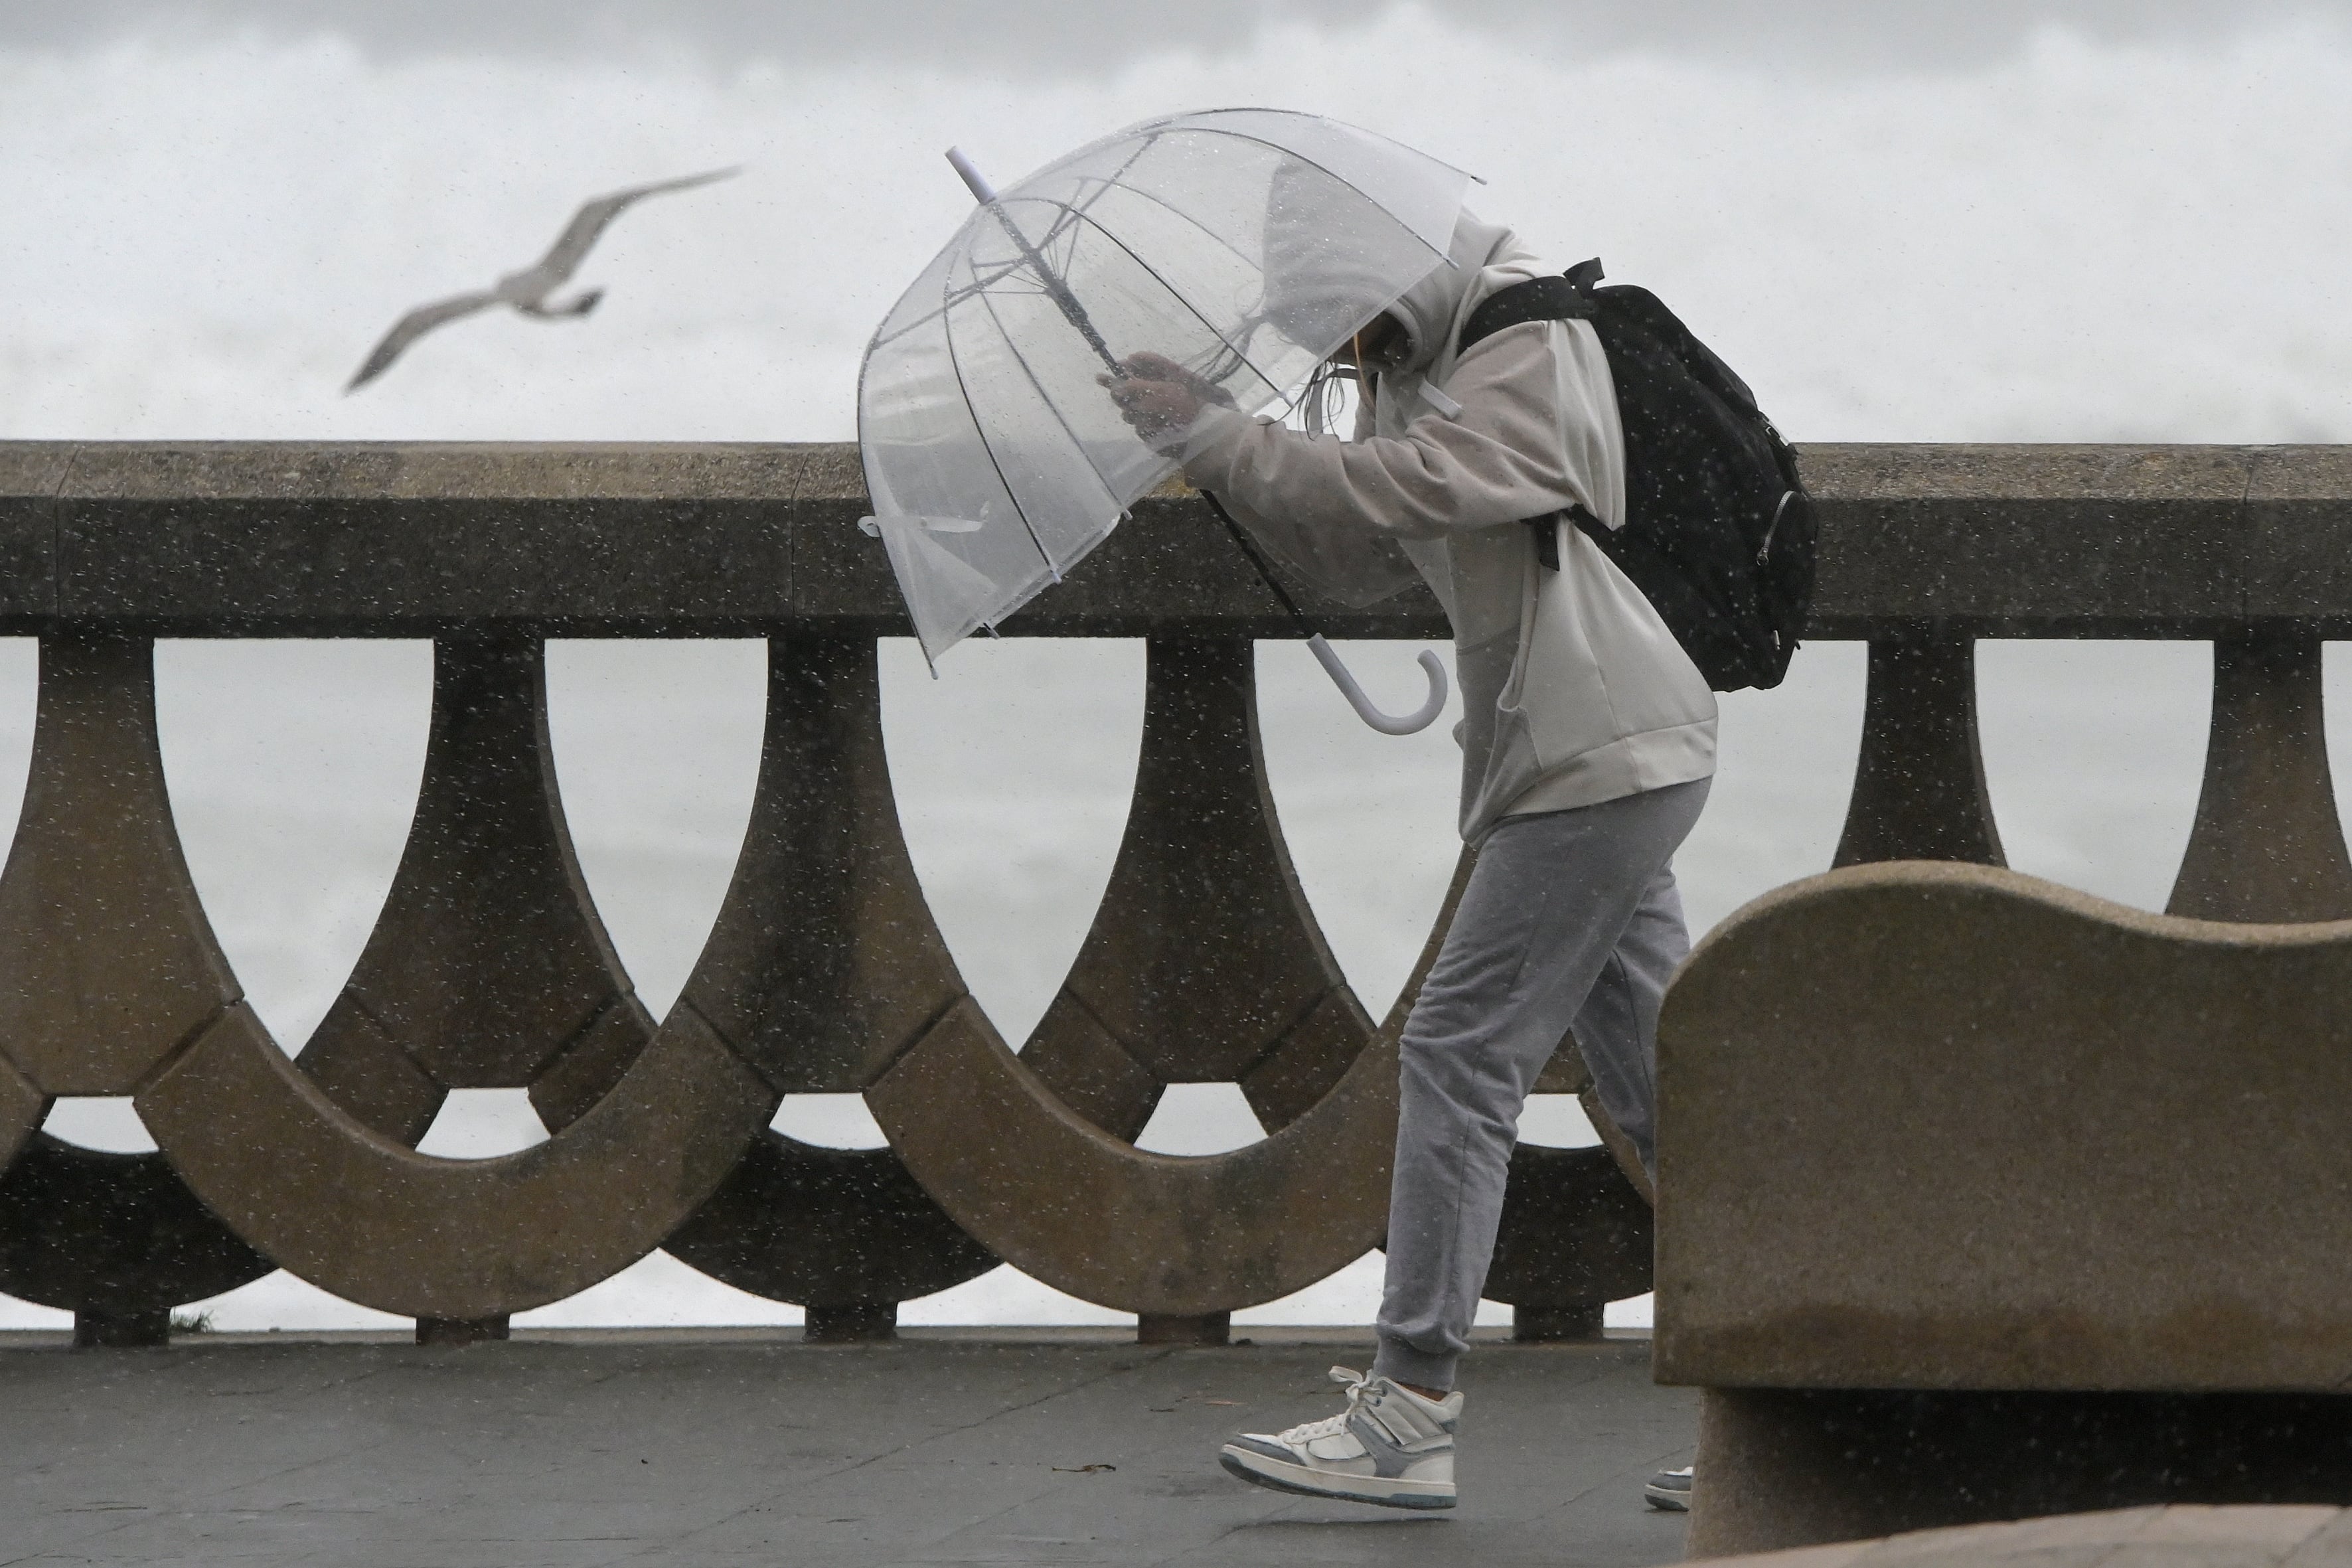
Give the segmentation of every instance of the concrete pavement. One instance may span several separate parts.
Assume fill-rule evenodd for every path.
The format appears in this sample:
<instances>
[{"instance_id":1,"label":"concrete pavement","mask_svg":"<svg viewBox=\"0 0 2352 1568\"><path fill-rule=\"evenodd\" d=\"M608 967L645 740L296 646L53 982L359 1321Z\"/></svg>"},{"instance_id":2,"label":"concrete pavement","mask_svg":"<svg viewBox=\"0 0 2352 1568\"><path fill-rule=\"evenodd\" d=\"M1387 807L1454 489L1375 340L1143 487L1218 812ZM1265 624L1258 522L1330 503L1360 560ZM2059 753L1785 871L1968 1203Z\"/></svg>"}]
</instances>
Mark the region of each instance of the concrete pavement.
<instances>
[{"instance_id":1,"label":"concrete pavement","mask_svg":"<svg viewBox=\"0 0 2352 1568\"><path fill-rule=\"evenodd\" d=\"M1215 1443L1232 1428L1275 1429L1337 1408L1328 1366L1366 1364L1371 1347L1360 1331L1252 1330L1253 1342L1215 1350L1136 1347L1117 1331L911 1331L894 1346L813 1348L786 1330L607 1333L575 1330L458 1349L422 1348L376 1336L193 1335L163 1351L71 1352L55 1335L0 1334L0 1566L205 1563L312 1568L582 1568L609 1564L1177 1564L1541 1563L1559 1568L1639 1568L1680 1558L1682 1520L1645 1510L1640 1484L1658 1464L1685 1462L1695 1433L1696 1397L1650 1384L1646 1340L1583 1346L1484 1345L1469 1369L1461 1510L1437 1518L1321 1504L1239 1486L1214 1466Z\"/></svg>"}]
</instances>

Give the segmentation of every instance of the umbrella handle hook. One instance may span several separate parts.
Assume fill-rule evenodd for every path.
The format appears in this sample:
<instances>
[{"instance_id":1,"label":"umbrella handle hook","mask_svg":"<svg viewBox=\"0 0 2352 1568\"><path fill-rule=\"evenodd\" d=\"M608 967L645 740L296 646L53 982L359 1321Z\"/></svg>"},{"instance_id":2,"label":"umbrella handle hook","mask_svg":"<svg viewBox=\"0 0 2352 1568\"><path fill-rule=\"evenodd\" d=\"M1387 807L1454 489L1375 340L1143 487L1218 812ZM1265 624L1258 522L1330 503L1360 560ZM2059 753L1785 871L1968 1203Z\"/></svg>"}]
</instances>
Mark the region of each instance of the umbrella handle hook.
<instances>
[{"instance_id":1,"label":"umbrella handle hook","mask_svg":"<svg viewBox=\"0 0 2352 1568\"><path fill-rule=\"evenodd\" d=\"M1417 658L1428 679L1429 694L1422 708L1408 715L1391 716L1378 709L1323 637L1318 634L1307 638L1308 648L1362 721L1372 729L1385 734L1400 736L1415 733L1428 727L1439 715L1447 700L1449 686L1443 664L1436 653L1424 648Z\"/></svg>"}]
</instances>

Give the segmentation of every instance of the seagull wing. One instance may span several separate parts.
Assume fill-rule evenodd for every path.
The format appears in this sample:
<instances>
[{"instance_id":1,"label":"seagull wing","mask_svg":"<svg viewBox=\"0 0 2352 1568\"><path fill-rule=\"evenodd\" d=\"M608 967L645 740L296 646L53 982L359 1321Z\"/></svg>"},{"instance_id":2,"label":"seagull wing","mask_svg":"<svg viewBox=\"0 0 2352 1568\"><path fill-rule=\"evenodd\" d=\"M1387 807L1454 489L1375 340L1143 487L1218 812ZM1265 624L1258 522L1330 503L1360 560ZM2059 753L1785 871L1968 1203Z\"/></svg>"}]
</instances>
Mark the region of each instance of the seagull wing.
<instances>
[{"instance_id":1,"label":"seagull wing","mask_svg":"<svg viewBox=\"0 0 2352 1568\"><path fill-rule=\"evenodd\" d=\"M435 328L500 302L500 296L493 291L479 291L452 297L412 310L377 343L345 389L348 394L379 376L415 340Z\"/></svg>"},{"instance_id":2,"label":"seagull wing","mask_svg":"<svg viewBox=\"0 0 2352 1568\"><path fill-rule=\"evenodd\" d=\"M593 199L580 208L548 253L525 274L537 286L549 292L570 278L608 225L626 207L646 196L693 187L731 177L741 171L738 166L633 187Z\"/></svg>"}]
</instances>

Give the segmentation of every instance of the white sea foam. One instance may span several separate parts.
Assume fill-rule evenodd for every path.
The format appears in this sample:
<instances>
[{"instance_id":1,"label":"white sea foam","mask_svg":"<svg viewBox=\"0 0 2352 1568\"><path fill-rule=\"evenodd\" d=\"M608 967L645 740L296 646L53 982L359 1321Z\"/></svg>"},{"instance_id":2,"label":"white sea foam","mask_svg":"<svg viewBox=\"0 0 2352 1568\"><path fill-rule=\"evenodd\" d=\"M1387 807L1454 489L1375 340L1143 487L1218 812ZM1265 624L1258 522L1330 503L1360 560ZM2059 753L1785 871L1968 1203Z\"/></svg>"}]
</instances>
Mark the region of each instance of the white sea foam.
<instances>
[{"instance_id":1,"label":"white sea foam","mask_svg":"<svg viewBox=\"0 0 2352 1568\"><path fill-rule=\"evenodd\" d=\"M1279 28L1232 57L1150 58L1097 80L957 76L868 63L728 68L650 49L637 61L375 58L343 42L215 39L0 56L0 437L846 439L863 336L959 216L964 198L938 153L960 142L1002 178L1143 113L1215 102L1276 101L1366 121L1486 174L1479 203L1569 261L1598 251L1616 276L1653 285L1742 369L1797 439L2352 440L2352 322L2339 273L2352 229L2339 172L2352 162L2351 44L2325 26L2281 25L2220 43L2098 45L2053 28L2001 62L1948 72L1790 74L1650 53L1564 61L1405 13L1339 36ZM422 752L430 659L422 645L167 646L161 658L165 752L193 868L241 978L284 1040L305 1036L356 955L397 858ZM957 650L934 685L908 647L884 653L890 748L919 868L971 982L1013 1038L1044 1009L1108 872L1135 762L1141 650L1008 643ZM561 646L551 654L557 750L584 865L640 987L658 1009L676 994L723 889L756 768L763 663L756 645ZM2207 700L2201 647L2000 645L1983 654L1987 763L2013 863L2141 906L2160 904L2190 820ZM1266 736L1286 832L1337 952L1376 1013L1402 984L1453 862L1453 754L1442 729L1400 742L1362 731L1294 645L1261 650ZM1696 924L1828 860L1860 725L1860 650L1824 645L1805 654L1787 689L1727 700L1719 792L1681 866ZM488 280L535 256L584 194L737 160L743 180L647 204L617 223L582 274L611 293L585 324L484 317L433 336L358 397L338 390L374 336L412 303ZM789 1320L659 1259L539 1318L566 1321ZM1003 1272L908 1311L909 1321L1076 1319L1100 1315ZM223 1325L377 1321L280 1277L222 1303ZM16 788L31 729L30 650L0 647L0 775ZM1365 1317L1375 1276L1361 1265L1275 1315ZM1229 1144L1232 1113L1207 1098L1151 1134L1169 1149ZM1418 690L1409 646L1350 649L1376 690Z\"/></svg>"}]
</instances>

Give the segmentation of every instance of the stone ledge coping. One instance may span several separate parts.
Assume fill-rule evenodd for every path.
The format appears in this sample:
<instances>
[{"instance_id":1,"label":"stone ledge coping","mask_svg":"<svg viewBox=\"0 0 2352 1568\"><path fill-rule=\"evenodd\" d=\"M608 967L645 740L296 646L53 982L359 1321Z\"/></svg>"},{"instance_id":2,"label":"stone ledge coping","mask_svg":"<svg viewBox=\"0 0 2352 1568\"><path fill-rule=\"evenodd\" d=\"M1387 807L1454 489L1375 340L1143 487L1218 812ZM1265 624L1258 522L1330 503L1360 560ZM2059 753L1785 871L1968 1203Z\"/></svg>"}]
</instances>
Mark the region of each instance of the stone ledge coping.
<instances>
[{"instance_id":1,"label":"stone ledge coping","mask_svg":"<svg viewBox=\"0 0 2352 1568\"><path fill-rule=\"evenodd\" d=\"M2326 1506L2171 1506L2140 1508L1926 1531L1888 1537L1705 1561L1771 1568L2344 1568L2352 1563L2352 1521L2345 1509Z\"/></svg>"},{"instance_id":2,"label":"stone ledge coping","mask_svg":"<svg viewBox=\"0 0 2352 1568\"><path fill-rule=\"evenodd\" d=\"M224 442L0 442L0 631L21 634L66 626L181 636L633 636L900 635L907 629L881 549L854 526L867 504L854 447L844 444L516 444ZM1815 637L1890 637L1926 622L1985 636L2198 637L2255 622L2352 637L2352 447L1818 445L1801 448L1824 521ZM1299 635L1196 497L1174 481L1155 493L1076 573L1005 626L1006 635L1291 637ZM1433 599L1420 589L1364 611L1302 596L1331 636L1439 639L1446 631Z\"/></svg>"}]
</instances>

